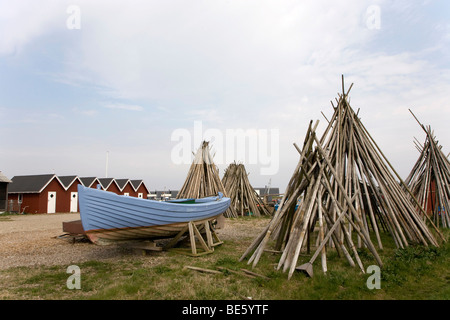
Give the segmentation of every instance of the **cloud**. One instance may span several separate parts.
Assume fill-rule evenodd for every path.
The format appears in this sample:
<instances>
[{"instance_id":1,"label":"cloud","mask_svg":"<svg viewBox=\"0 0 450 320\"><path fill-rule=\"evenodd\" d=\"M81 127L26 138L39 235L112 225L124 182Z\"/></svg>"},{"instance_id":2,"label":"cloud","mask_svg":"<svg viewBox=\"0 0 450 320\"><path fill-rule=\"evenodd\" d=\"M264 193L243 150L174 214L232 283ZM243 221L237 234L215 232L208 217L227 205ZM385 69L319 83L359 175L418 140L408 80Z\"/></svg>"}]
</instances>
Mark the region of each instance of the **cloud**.
<instances>
[{"instance_id":1,"label":"cloud","mask_svg":"<svg viewBox=\"0 0 450 320\"><path fill-rule=\"evenodd\" d=\"M0 55L18 54L23 52L28 44L46 35L53 30L57 30L59 22L61 22L61 30L64 25L65 7L62 2L50 1L40 2L23 0L14 4L8 1L0 1L0 9Z\"/></svg>"},{"instance_id":2,"label":"cloud","mask_svg":"<svg viewBox=\"0 0 450 320\"><path fill-rule=\"evenodd\" d=\"M108 104L103 107L110 109L124 110L131 111L142 111L145 109L141 106L137 105L119 104Z\"/></svg>"},{"instance_id":3,"label":"cloud","mask_svg":"<svg viewBox=\"0 0 450 320\"><path fill-rule=\"evenodd\" d=\"M241 107L240 103L250 95L270 94L286 88L286 84L294 80L296 67L306 63L327 64L338 56L343 49L365 42L370 35L362 20L367 5L360 1L351 1L348 6L331 5L323 1L307 1L300 3L293 1L273 2L247 1L243 3L237 1L191 2L176 1L170 2L135 2L133 6L100 1L94 3L81 1L82 25L80 32L84 33L74 53L67 57L68 74L75 79L89 75L93 83L101 83L111 88L117 98L169 100L175 105L181 101L192 106L223 100L229 106Z\"/></svg>"},{"instance_id":4,"label":"cloud","mask_svg":"<svg viewBox=\"0 0 450 320\"><path fill-rule=\"evenodd\" d=\"M291 142L301 142L310 120L320 119L324 123L321 111L328 116L332 111L330 103L341 90L340 75L345 74L346 88L355 83L351 93L352 107L361 109L360 114L367 126L397 163L404 163L407 156L397 153L392 143L393 135L404 147L410 143L412 122L407 109L412 108L424 121L446 130L445 117L450 111L447 101L450 90L450 77L448 61L448 19L430 17L425 9L433 2L410 3L403 0L397 2L348 0L345 4L326 1L220 1L145 1L121 2L80 0L76 3L81 11L81 30L67 30L66 25L68 2L24 2L2 5L0 30L8 30L6 37L0 37L0 55L20 53L32 58L35 52L27 51L29 43L51 56L57 50L60 68L42 76L86 93L86 109L77 112L92 116L108 109L129 111L129 123L143 123L143 112L149 106L156 106L145 113L152 128L150 141L158 141L151 149L162 141L169 141L171 130L181 127L191 129L195 120L205 121L205 127L223 129L243 128L280 129L280 151L284 168L289 168L289 161L295 165L297 155ZM374 4L381 8L381 29L370 30L367 25L367 9ZM162 144L161 154L170 155L172 145ZM109 124L121 120L113 117L122 113L110 112ZM59 44L52 48L45 46L49 39ZM289 176L291 169L281 169L280 175ZM426 36L427 30L435 30Z\"/></svg>"},{"instance_id":5,"label":"cloud","mask_svg":"<svg viewBox=\"0 0 450 320\"><path fill-rule=\"evenodd\" d=\"M61 114L55 113L50 113L47 115L47 119L48 118L52 120L58 121L60 120L64 120L65 118L65 116Z\"/></svg>"},{"instance_id":6,"label":"cloud","mask_svg":"<svg viewBox=\"0 0 450 320\"><path fill-rule=\"evenodd\" d=\"M193 121L199 120L208 122L210 123L223 124L223 117L219 110L218 110L210 108L208 109L197 109L187 110L186 115Z\"/></svg>"},{"instance_id":7,"label":"cloud","mask_svg":"<svg viewBox=\"0 0 450 320\"><path fill-rule=\"evenodd\" d=\"M97 115L98 113L98 111L96 110L84 110L79 112L81 113L81 114L92 117L93 116Z\"/></svg>"}]
</instances>

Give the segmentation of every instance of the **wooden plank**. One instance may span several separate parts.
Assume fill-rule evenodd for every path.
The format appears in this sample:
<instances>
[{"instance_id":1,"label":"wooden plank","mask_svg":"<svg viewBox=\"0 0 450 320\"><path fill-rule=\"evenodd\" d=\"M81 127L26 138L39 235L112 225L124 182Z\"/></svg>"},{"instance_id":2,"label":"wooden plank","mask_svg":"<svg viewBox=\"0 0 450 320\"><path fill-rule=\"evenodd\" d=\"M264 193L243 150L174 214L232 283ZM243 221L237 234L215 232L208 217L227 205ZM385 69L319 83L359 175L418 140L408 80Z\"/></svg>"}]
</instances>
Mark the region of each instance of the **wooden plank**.
<instances>
[{"instance_id":1,"label":"wooden plank","mask_svg":"<svg viewBox=\"0 0 450 320\"><path fill-rule=\"evenodd\" d=\"M257 277L264 278L262 279L270 280L270 278L265 276L251 271L246 269L240 269L247 274Z\"/></svg>"},{"instance_id":2,"label":"wooden plank","mask_svg":"<svg viewBox=\"0 0 450 320\"><path fill-rule=\"evenodd\" d=\"M186 225L164 248L165 250L169 249L175 246L180 238L188 231L188 224L186 224Z\"/></svg>"},{"instance_id":3,"label":"wooden plank","mask_svg":"<svg viewBox=\"0 0 450 320\"><path fill-rule=\"evenodd\" d=\"M192 228L195 236L196 236L197 236L197 239L204 250L205 252L209 252L213 251L213 248L209 247L208 246L204 240L202 236L198 230L195 224L193 222L192 224ZM195 242L195 237L194 238L191 237L191 241L194 239L193 241ZM191 244L192 246L192 243Z\"/></svg>"},{"instance_id":4,"label":"wooden plank","mask_svg":"<svg viewBox=\"0 0 450 320\"><path fill-rule=\"evenodd\" d=\"M210 224L209 221L206 221L204 225L205 225L205 229L207 240L207 244L209 248L213 248L213 241L211 232L210 228Z\"/></svg>"},{"instance_id":5,"label":"wooden plank","mask_svg":"<svg viewBox=\"0 0 450 320\"><path fill-rule=\"evenodd\" d=\"M62 225L63 231L72 234L78 234L82 235L86 233L85 232L82 225L81 220L77 220L73 221L63 222Z\"/></svg>"},{"instance_id":6,"label":"wooden plank","mask_svg":"<svg viewBox=\"0 0 450 320\"><path fill-rule=\"evenodd\" d=\"M203 273L218 274L222 274L222 272L215 270L214 270L203 268L191 266L185 266L184 268L196 271Z\"/></svg>"},{"instance_id":7,"label":"wooden plank","mask_svg":"<svg viewBox=\"0 0 450 320\"><path fill-rule=\"evenodd\" d=\"M251 278L256 278L256 276L249 274L241 272L240 272L223 267L218 267L219 270L227 272L238 275L243 276L245 276Z\"/></svg>"},{"instance_id":8,"label":"wooden plank","mask_svg":"<svg viewBox=\"0 0 450 320\"><path fill-rule=\"evenodd\" d=\"M193 256L199 256L207 254L214 252L214 247L223 243L217 236L213 229L211 232L212 228L209 221L204 221L200 223L195 223L190 221L176 237L167 245L166 245L165 249L170 249L173 251ZM186 249L179 248L177 249L172 249L176 244L180 238L188 233L190 248L190 254L186 252L185 253ZM206 233L208 244L204 239L198 227L198 226L203 227ZM198 251L197 244L197 240L204 252ZM218 242L214 242L215 239Z\"/></svg>"},{"instance_id":9,"label":"wooden plank","mask_svg":"<svg viewBox=\"0 0 450 320\"><path fill-rule=\"evenodd\" d=\"M193 224L191 220L188 224L189 233L191 249L192 250L192 254L195 255L197 254L197 251L196 246L194 233L193 228Z\"/></svg>"}]
</instances>

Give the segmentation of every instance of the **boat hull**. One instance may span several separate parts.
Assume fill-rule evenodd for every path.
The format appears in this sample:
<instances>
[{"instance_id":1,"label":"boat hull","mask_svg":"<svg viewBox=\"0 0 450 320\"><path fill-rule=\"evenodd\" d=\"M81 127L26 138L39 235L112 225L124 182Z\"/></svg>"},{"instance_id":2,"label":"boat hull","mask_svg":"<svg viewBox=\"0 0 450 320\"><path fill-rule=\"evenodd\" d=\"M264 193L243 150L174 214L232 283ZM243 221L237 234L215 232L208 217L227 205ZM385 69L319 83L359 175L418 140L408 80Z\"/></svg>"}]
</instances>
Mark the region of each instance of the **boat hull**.
<instances>
[{"instance_id":1,"label":"boat hull","mask_svg":"<svg viewBox=\"0 0 450 320\"><path fill-rule=\"evenodd\" d=\"M84 233L87 235L91 242L102 245L106 245L112 243L120 241L155 239L161 239L174 237L176 235L186 227L186 222L167 225L153 226L130 228L111 229L93 230ZM196 224L201 224L217 217L213 217L200 221L196 221ZM203 229L199 227L200 231Z\"/></svg>"},{"instance_id":2,"label":"boat hull","mask_svg":"<svg viewBox=\"0 0 450 320\"><path fill-rule=\"evenodd\" d=\"M181 231L189 221L200 223L214 219L226 211L230 204L230 199L224 197L193 204L189 203L168 203L117 195L111 192L89 188L79 185L78 190L81 220L85 233L92 242L98 244L107 244L112 242L145 239L152 239L172 237Z\"/></svg>"}]
</instances>

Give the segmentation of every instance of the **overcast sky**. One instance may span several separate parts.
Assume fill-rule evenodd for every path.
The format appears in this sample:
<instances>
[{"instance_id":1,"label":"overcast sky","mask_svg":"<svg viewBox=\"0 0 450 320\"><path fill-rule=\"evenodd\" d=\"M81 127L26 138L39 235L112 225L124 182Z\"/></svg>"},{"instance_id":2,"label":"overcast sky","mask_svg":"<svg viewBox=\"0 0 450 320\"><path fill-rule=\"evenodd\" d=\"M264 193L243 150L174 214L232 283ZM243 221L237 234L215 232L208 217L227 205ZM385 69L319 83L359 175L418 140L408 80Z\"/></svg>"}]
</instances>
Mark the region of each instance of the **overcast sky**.
<instances>
[{"instance_id":1,"label":"overcast sky","mask_svg":"<svg viewBox=\"0 0 450 320\"><path fill-rule=\"evenodd\" d=\"M10 178L16 175L52 173L70 175L143 179L151 189L180 189L191 164L181 163L177 157L180 146L190 145L189 153L199 148L194 136L196 122L198 131L222 133L223 144L228 143L226 132L257 132L257 156L251 160L249 155L235 159L246 164L253 187L262 187L269 182L283 191L298 161L298 154L292 143L302 144L310 120L320 120L319 136L327 122L321 113L332 115L331 101L341 90L341 73L345 76L346 87L354 83L350 96L352 108L360 108L361 120L403 179L407 176L419 155L413 144L414 137L423 142L426 136L409 112L409 107L424 124L432 126L446 155L450 152L450 1L360 1L266 1L262 0L156 1L0 1L0 171ZM261 169L270 165L263 156L267 150L273 170L268 173ZM228 163L224 157L217 163L222 174ZM230 156L230 150L220 149L215 154ZM191 133L191 141L180 137L180 132Z\"/></svg>"}]
</instances>

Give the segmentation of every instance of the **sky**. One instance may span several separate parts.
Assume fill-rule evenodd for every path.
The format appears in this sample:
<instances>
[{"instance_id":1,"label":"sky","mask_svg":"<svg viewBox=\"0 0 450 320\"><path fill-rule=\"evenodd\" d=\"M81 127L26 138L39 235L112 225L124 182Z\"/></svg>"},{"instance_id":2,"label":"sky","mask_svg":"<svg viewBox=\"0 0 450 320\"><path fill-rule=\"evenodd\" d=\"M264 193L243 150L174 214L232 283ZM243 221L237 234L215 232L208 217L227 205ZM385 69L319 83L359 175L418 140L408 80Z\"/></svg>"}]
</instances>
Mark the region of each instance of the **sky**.
<instances>
[{"instance_id":1,"label":"sky","mask_svg":"<svg viewBox=\"0 0 450 320\"><path fill-rule=\"evenodd\" d=\"M361 120L399 175L405 179L419 156L413 142L415 138L423 143L425 134L410 113L410 108L422 123L431 126L446 155L450 152L450 8L449 1L360 0L326 1L209 0L133 1L49 1L0 1L0 169L9 179L16 175L47 174L143 179L150 189L181 189L195 152L203 139L210 140L221 178L228 164L234 160L245 164L253 187L263 187L269 183L283 192L300 158L292 143L302 144L310 121L321 121L317 133L321 135L332 112L331 103L341 91L341 74L347 88L353 83L349 101L354 109L359 109Z\"/></svg>"}]
</instances>

